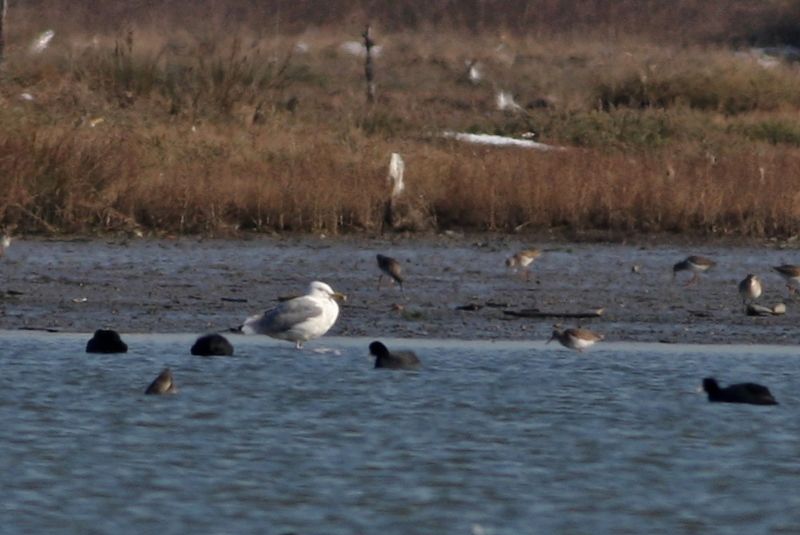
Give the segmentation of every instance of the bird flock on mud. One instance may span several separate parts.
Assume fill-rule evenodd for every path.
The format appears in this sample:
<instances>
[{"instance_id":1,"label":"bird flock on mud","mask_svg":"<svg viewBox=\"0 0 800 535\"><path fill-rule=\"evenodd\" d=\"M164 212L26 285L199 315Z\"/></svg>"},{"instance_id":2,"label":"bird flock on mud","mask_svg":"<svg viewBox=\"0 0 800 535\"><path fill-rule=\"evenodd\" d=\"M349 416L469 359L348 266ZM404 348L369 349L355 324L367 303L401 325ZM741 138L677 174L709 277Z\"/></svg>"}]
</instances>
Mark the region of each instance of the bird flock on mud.
<instances>
[{"instance_id":1,"label":"bird flock on mud","mask_svg":"<svg viewBox=\"0 0 800 535\"><path fill-rule=\"evenodd\" d=\"M348 298L321 281L312 281L304 295L286 300L261 314L248 317L237 330L245 334L261 334L295 343L296 349L302 349L303 343L320 337L329 331L339 317L339 302ZM753 383L739 383L722 389L714 378L703 379L702 388L708 396L709 401L763 405L777 404L767 388ZM390 351L382 342L376 341L369 344L369 352L375 359L375 368L418 370L422 364L419 358L410 351ZM565 347L580 352L603 340L603 335L579 326L564 328L555 324L547 344L554 340ZM98 329L86 345L86 353L124 353L129 349L115 330ZM199 337L191 348L192 355L209 356L233 356L233 345L221 334L214 333ZM748 306L748 313L764 310L774 314L780 304L771 310L754 304L764 291L761 278L749 272L737 287L743 304ZM691 255L672 266L673 280L681 272L689 272L692 276L684 283L688 286L698 283L701 274L716 266L716 262L703 256ZM530 247L513 254L505 260L505 267L529 281L534 261L542 255L542 250ZM379 291L384 278L396 284L405 297L403 285L405 278L401 261L379 253L376 257L379 272L378 285ZM166 367L146 389L145 394L170 394L178 392L170 369ZM783 264L772 268L785 280L790 296L800 293L800 266ZM0 239L0 258L11 245L11 235L5 232ZM634 265L632 271L638 273L641 267Z\"/></svg>"},{"instance_id":2,"label":"bird flock on mud","mask_svg":"<svg viewBox=\"0 0 800 535\"><path fill-rule=\"evenodd\" d=\"M325 282L312 281L304 295L287 299L267 311L247 318L237 331L246 334L261 334L294 343L297 349L302 349L304 343L325 335L335 323L340 311L338 301L346 301L346 296L336 291ZM774 406L777 402L766 387L753 383L741 383L722 388L713 377L703 379L702 388L710 401ZM411 351L390 351L380 340L369 344L369 351L374 360L374 368L417 370L422 366L420 359ZM564 347L580 352L603 340L605 336L579 326L564 328L555 324L547 344L555 340ZM128 348L116 331L108 329L98 329L87 343L86 353L125 353ZM191 348L191 354L202 356L231 356L234 351L232 344L221 334L214 333L200 336ZM691 255L673 265L673 280L681 272L692 273L685 285L690 286L699 282L699 276L715 266L715 261L699 255ZM401 262L384 254L376 254L376 260L379 271L378 286L379 291L384 278L397 285L404 296L405 277ZM505 259L505 266L529 282L533 264L542 254L542 250L531 248L518 251ZM738 292L744 305L752 306L763 293L762 281L756 274L748 274L738 285ZM146 394L176 394L177 389L171 370L166 367L145 390ZM790 296L798 293L800 286L800 266L785 264L771 268L785 280ZM0 239L0 258L5 254L12 241L10 234L4 234ZM639 266L633 266L632 271L639 272Z\"/></svg>"}]
</instances>

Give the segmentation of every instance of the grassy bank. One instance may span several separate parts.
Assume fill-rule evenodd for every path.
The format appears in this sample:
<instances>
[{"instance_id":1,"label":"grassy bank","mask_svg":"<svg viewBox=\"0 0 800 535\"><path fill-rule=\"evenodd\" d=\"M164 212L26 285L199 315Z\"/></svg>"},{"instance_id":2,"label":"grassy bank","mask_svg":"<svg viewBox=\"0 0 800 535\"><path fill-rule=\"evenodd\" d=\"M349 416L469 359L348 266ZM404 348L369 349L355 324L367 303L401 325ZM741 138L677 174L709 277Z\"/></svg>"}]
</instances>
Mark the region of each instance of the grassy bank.
<instances>
[{"instance_id":1,"label":"grassy bank","mask_svg":"<svg viewBox=\"0 0 800 535\"><path fill-rule=\"evenodd\" d=\"M800 232L800 75L795 65L780 61L765 67L764 58L704 36L678 45L645 36L559 35L529 36L492 27L476 32L465 27L376 31L376 40L383 48L376 62L378 102L365 105L363 59L344 50L341 43L359 38L360 21L299 32L236 30L165 29L165 22L143 21L97 33L82 28L53 26L56 36L44 52L32 54L28 45L42 28L32 16L14 26L0 76L0 222L26 232L133 231L223 233L246 231L372 232L381 229L388 192L386 173L390 152L400 152L406 160L405 207L421 215L415 227L475 230L560 229L789 236ZM540 141L568 149L550 152L465 145L439 136L443 129L516 136L532 130ZM499 89L511 92L522 110L497 111L494 97ZM465 62L477 62L483 79L470 83Z\"/></svg>"}]
</instances>

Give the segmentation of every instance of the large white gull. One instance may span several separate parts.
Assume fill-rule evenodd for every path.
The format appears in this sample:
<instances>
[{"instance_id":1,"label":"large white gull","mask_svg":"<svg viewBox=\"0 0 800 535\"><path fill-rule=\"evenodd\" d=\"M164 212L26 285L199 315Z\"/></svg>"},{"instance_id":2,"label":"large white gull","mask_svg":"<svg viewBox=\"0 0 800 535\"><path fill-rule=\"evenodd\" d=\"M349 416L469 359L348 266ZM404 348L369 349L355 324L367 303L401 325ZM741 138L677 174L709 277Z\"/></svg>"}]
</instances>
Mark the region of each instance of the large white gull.
<instances>
[{"instance_id":1,"label":"large white gull","mask_svg":"<svg viewBox=\"0 0 800 535\"><path fill-rule=\"evenodd\" d=\"M327 283L315 281L309 285L306 295L290 299L263 313L247 318L242 327L242 332L246 334L265 334L273 338L295 342L296 348L301 349L304 342L322 336L332 327L338 317L339 309L336 299L346 299L343 294L334 291Z\"/></svg>"}]
</instances>

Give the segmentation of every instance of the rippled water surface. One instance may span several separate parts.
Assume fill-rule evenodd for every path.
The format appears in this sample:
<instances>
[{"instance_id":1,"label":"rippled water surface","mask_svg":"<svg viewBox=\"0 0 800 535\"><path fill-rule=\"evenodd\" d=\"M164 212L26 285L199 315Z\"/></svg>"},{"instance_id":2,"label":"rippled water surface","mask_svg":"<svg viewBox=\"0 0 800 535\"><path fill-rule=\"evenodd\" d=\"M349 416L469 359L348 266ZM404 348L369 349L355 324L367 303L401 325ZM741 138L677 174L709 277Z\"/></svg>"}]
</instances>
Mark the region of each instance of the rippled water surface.
<instances>
[{"instance_id":1,"label":"rippled water surface","mask_svg":"<svg viewBox=\"0 0 800 535\"><path fill-rule=\"evenodd\" d=\"M303 353L267 339L232 337L237 357L207 359L187 354L194 335L125 336L132 350L126 355L98 356L82 353L88 335L8 333L0 333L0 467L2 478L2 532L141 533L295 533L299 534L408 533L518 534L523 533L667 533L748 532L796 533L800 522L800 386L795 348L602 344L582 355L542 343L394 342L390 345L416 349L425 366L419 373L373 370L365 353L368 340L331 338L309 344ZM704 375L715 375L723 382L754 380L768 385L782 405L769 408L708 403L695 389ZM143 396L144 387L168 364L181 391L175 396Z\"/></svg>"}]
</instances>

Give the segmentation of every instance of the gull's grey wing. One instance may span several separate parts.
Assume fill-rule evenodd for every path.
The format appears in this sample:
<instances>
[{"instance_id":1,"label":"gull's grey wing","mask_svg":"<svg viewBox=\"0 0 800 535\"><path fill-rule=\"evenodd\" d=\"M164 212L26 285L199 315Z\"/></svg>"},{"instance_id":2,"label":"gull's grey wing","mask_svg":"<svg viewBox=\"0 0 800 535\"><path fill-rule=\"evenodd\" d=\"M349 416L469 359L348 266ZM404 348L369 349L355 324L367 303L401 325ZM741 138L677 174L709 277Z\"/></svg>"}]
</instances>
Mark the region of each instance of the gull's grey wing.
<instances>
[{"instance_id":1,"label":"gull's grey wing","mask_svg":"<svg viewBox=\"0 0 800 535\"><path fill-rule=\"evenodd\" d=\"M323 309L315 301L304 296L283 302L278 306L264 313L263 317L258 322L258 331L266 333L278 333L288 331L298 324L314 317L322 315Z\"/></svg>"}]
</instances>

